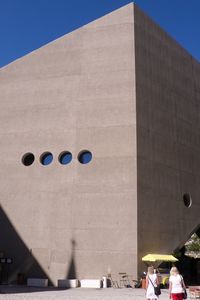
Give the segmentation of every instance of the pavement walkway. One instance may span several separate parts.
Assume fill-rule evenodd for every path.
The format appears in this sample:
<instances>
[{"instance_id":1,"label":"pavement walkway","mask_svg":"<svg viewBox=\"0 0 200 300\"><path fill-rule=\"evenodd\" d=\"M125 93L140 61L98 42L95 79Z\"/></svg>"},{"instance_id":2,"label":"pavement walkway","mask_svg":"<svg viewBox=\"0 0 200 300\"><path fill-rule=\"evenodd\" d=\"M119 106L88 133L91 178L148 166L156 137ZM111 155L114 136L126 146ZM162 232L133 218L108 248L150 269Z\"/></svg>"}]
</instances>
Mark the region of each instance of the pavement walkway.
<instances>
[{"instance_id":1,"label":"pavement walkway","mask_svg":"<svg viewBox=\"0 0 200 300\"><path fill-rule=\"evenodd\" d=\"M107 300L145 300L145 289L140 289L135 288L133 289L129 288L113 289L115 288L97 289L88 289L84 288L68 289L63 290L54 288L48 288L47 290L36 288L21 287L7 286L0 286L0 290L1 292L0 296L0 300L50 300L56 299L57 300ZM168 300L169 298L168 290L162 290L162 293L158 300Z\"/></svg>"}]
</instances>

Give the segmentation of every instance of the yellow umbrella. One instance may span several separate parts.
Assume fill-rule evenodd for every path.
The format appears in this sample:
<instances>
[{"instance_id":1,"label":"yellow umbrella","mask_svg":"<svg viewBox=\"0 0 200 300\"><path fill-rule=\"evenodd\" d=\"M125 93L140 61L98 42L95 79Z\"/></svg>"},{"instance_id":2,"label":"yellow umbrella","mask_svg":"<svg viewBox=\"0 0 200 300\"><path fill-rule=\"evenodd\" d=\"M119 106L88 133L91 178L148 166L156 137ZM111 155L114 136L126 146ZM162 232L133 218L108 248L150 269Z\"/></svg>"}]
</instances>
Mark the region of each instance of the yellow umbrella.
<instances>
[{"instance_id":1,"label":"yellow umbrella","mask_svg":"<svg viewBox=\"0 0 200 300\"><path fill-rule=\"evenodd\" d=\"M162 254L147 254L146 256L142 257L142 261L153 262L160 261L175 262L179 260L172 255Z\"/></svg>"}]
</instances>

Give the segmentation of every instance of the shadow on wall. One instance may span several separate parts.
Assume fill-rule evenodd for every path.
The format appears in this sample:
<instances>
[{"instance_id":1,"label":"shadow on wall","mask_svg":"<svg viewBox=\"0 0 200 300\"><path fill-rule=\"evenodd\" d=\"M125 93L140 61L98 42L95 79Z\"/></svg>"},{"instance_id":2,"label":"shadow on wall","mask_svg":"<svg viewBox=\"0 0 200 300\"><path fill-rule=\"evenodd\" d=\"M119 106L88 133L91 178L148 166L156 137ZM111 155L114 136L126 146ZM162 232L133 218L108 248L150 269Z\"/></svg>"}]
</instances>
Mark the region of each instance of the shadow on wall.
<instances>
[{"instance_id":1,"label":"shadow on wall","mask_svg":"<svg viewBox=\"0 0 200 300\"><path fill-rule=\"evenodd\" d=\"M0 252L2 258L11 258L13 263L0 263L0 283L3 284L12 283L21 284L25 284L28 277L44 278L48 278L50 285L53 285L50 279L44 271L38 262L34 257L18 234L5 212L0 205L0 228L1 232L0 239Z\"/></svg>"},{"instance_id":2,"label":"shadow on wall","mask_svg":"<svg viewBox=\"0 0 200 300\"><path fill-rule=\"evenodd\" d=\"M77 279L76 276L77 276L76 272L75 257L75 251L76 243L74 239L72 239L71 242L71 257L68 270L66 275L66 279Z\"/></svg>"}]
</instances>

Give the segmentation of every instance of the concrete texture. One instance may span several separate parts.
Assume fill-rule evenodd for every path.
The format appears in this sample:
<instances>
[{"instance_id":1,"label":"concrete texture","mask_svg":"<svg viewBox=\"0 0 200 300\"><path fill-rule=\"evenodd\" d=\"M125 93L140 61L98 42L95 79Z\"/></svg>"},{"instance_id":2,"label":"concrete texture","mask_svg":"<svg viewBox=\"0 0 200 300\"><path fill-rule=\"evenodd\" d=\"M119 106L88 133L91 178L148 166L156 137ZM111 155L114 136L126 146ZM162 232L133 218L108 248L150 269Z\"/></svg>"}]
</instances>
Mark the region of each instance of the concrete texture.
<instances>
[{"instance_id":1,"label":"concrete texture","mask_svg":"<svg viewBox=\"0 0 200 300\"><path fill-rule=\"evenodd\" d=\"M170 253L184 243L199 223L199 192L200 161L199 124L200 66L191 56L135 6L129 4L35 51L0 70L0 136L1 140L0 155L0 194L1 198L0 225L4 229L0 243L0 250L4 252L4 256L13 257L13 265L3 267L2 282L23 281L23 274L28 277L48 278L53 285L59 279L99 279L111 272L113 278L117 278L119 272L126 272L136 278L145 267L141 263L141 257L149 252ZM83 165L78 162L77 155L82 150L92 151L93 159L89 164ZM65 166L59 164L58 157L63 150L71 151L73 158L72 162ZM53 163L47 166L40 165L39 156L49 150L54 156ZM27 151L35 154L35 162L27 168L20 160ZM182 197L184 193L190 193L193 201L191 208L184 207Z\"/></svg>"},{"instance_id":2,"label":"concrete texture","mask_svg":"<svg viewBox=\"0 0 200 300\"><path fill-rule=\"evenodd\" d=\"M25 273L27 277L48 277L51 283L56 284L58 279L74 278L83 279L91 278L98 279L110 272L116 277L120 271L125 271L137 278L137 187L136 164L136 140L135 79L133 54L134 47L133 5L116 11L53 42L35 51L0 70L0 86L1 102L0 117L1 153L0 169L2 214L5 220L1 227L11 227L0 242L0 248L6 255L14 258L9 270L9 281L16 280L18 272ZM87 165L81 165L77 159L78 152L85 149L92 151L93 160ZM73 158L72 162L64 167L57 162L58 154L65 150L71 151ZM41 165L39 161L40 154L49 150L54 156L54 162L48 166ZM26 152L32 152L35 156L35 161L30 167L25 167L20 160Z\"/></svg>"},{"instance_id":3,"label":"concrete texture","mask_svg":"<svg viewBox=\"0 0 200 300\"><path fill-rule=\"evenodd\" d=\"M105 289L80 289L60 290L51 290L47 291L33 290L30 292L26 289L21 289L23 290L13 288L9 288L9 289L2 291L8 294L0 295L0 299L5 300L31 300L35 299L50 300L56 299L79 300L85 299L83 300L138 300L145 299L145 290L141 289L115 289L111 288ZM161 300L168 300L169 298L168 290L162 290L162 295L158 298Z\"/></svg>"},{"instance_id":4,"label":"concrete texture","mask_svg":"<svg viewBox=\"0 0 200 300\"><path fill-rule=\"evenodd\" d=\"M171 253L176 249L183 246L191 234L199 225L199 212L200 204L199 197L200 191L199 180L200 170L199 115L199 93L196 87L199 83L199 77L200 65L183 49L161 29L138 9L135 9L135 36L136 84L137 122L137 154L138 204L138 244L139 262L144 254L151 253ZM188 209L183 202L183 196L186 192L192 196L192 205Z\"/></svg>"}]
</instances>

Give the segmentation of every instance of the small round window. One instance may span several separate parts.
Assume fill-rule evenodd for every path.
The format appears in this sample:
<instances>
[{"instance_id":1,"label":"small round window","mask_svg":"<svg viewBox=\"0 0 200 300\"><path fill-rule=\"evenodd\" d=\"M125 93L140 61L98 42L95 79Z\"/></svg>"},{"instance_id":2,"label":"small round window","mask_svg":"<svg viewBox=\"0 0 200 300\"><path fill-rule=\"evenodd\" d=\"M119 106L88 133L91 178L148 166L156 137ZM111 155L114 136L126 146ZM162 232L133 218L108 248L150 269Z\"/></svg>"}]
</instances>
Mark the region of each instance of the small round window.
<instances>
[{"instance_id":1,"label":"small round window","mask_svg":"<svg viewBox=\"0 0 200 300\"><path fill-rule=\"evenodd\" d=\"M184 205L188 208L191 207L192 203L192 199L190 194L186 193L183 195L183 201Z\"/></svg>"},{"instance_id":2,"label":"small round window","mask_svg":"<svg viewBox=\"0 0 200 300\"><path fill-rule=\"evenodd\" d=\"M22 158L22 162L25 166L29 166L32 165L35 159L34 155L31 153L26 153Z\"/></svg>"},{"instance_id":3,"label":"small round window","mask_svg":"<svg viewBox=\"0 0 200 300\"><path fill-rule=\"evenodd\" d=\"M81 164L85 164L89 163L92 159L92 153L90 151L86 150L82 151L81 151L78 156L78 159Z\"/></svg>"},{"instance_id":4,"label":"small round window","mask_svg":"<svg viewBox=\"0 0 200 300\"><path fill-rule=\"evenodd\" d=\"M41 155L40 160L41 164L47 166L45 165L49 165L53 160L53 156L52 153L48 152L46 152Z\"/></svg>"},{"instance_id":5,"label":"small round window","mask_svg":"<svg viewBox=\"0 0 200 300\"><path fill-rule=\"evenodd\" d=\"M65 165L70 163L72 159L72 154L70 152L66 151L64 152L62 152L59 157L58 159L60 163L60 164Z\"/></svg>"}]
</instances>

